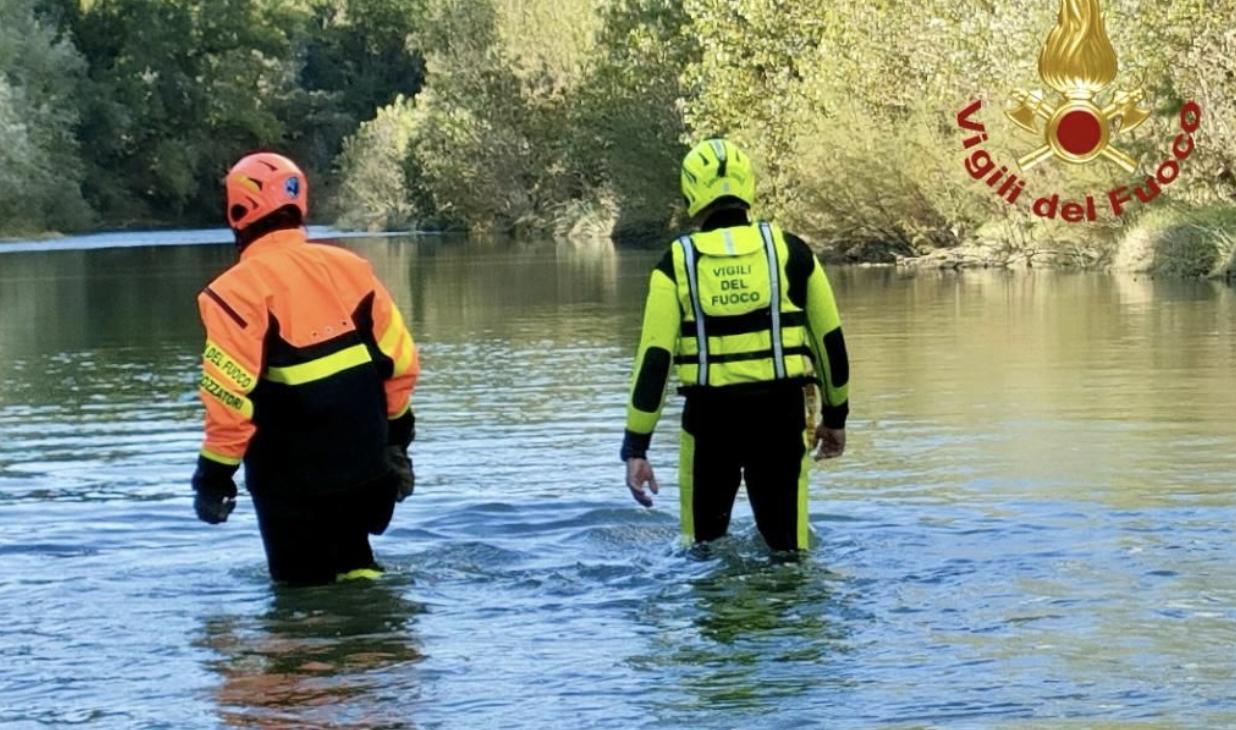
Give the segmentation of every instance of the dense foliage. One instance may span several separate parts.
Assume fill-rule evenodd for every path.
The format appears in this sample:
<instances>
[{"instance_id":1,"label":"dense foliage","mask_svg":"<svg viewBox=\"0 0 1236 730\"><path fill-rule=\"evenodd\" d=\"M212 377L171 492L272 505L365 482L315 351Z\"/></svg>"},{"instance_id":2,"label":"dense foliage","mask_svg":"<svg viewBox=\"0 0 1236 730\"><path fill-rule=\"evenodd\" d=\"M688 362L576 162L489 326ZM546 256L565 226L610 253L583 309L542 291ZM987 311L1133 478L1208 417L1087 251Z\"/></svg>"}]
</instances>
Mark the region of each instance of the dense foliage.
<instances>
[{"instance_id":1,"label":"dense foliage","mask_svg":"<svg viewBox=\"0 0 1236 730\"><path fill-rule=\"evenodd\" d=\"M422 55L407 39L422 25L423 11L419 0L0 0L0 232L79 228L85 225L217 224L221 207L219 182L230 161L257 147L284 150L302 162L316 179L318 202L334 199L331 169L347 135L398 95L419 92L424 74Z\"/></svg>"},{"instance_id":2,"label":"dense foliage","mask_svg":"<svg viewBox=\"0 0 1236 730\"><path fill-rule=\"evenodd\" d=\"M992 154L1009 161L1034 144L1000 112L1015 88L1041 88L1035 60L1060 6L1053 0L891 2L887 0L204 0L0 0L0 231L155 223L183 224L215 221L221 174L237 155L259 146L285 150L302 161L314 177L317 216L363 229L417 225L509 232L534 231L658 239L678 221L677 163L689 142L707 135L729 135L748 148L758 163L761 210L820 243L892 242L922 250L989 235L1027 241L1030 222L966 177L956 115L971 99L982 98ZM1167 195L1188 208L1230 202L1236 193L1236 37L1229 28L1236 2L1105 0L1108 30L1122 67L1113 89L1144 84L1154 116L1121 146L1151 166L1164 156L1183 99L1198 98L1207 114L1198 152ZM1032 187L1075 194L1105 190L1123 177L1108 164L1079 168L1049 163L1030 173ZM1034 226L1034 236L1064 234L1064 227Z\"/></svg>"},{"instance_id":3,"label":"dense foliage","mask_svg":"<svg viewBox=\"0 0 1236 730\"><path fill-rule=\"evenodd\" d=\"M78 122L78 108L74 98L85 67L81 55L52 28L38 21L28 5L14 0L0 0L0 99L0 232L35 232L58 226L79 227L90 224L89 209L81 195L84 167L74 132Z\"/></svg>"}]
</instances>

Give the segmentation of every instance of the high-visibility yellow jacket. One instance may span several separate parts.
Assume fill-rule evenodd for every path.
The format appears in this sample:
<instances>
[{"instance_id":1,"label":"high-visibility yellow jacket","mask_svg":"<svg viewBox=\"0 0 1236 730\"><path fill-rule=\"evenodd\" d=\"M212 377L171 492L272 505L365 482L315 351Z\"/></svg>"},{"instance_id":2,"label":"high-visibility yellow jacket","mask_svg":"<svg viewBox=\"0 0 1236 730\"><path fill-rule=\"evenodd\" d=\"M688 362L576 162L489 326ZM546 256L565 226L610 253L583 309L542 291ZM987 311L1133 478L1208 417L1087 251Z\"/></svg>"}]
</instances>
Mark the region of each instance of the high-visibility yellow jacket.
<instances>
[{"instance_id":1,"label":"high-visibility yellow jacket","mask_svg":"<svg viewBox=\"0 0 1236 730\"><path fill-rule=\"evenodd\" d=\"M245 461L249 489L275 485L282 489L341 490L382 476L389 470L384 457L390 420L406 419L420 367L415 343L391 297L366 260L339 247L307 243L303 229L274 231L244 248L239 262L212 282L197 298L207 337L199 392L207 410L202 458L231 468Z\"/></svg>"},{"instance_id":2,"label":"high-visibility yellow jacket","mask_svg":"<svg viewBox=\"0 0 1236 730\"><path fill-rule=\"evenodd\" d=\"M822 421L831 428L843 428L848 412L848 361L839 313L825 271L807 245L767 221L708 229L674 241L651 275L641 337L631 385L623 458L643 455L660 415L671 362L676 366L677 376L687 394L742 387L765 387L783 383L818 381L823 398Z\"/></svg>"}]
</instances>

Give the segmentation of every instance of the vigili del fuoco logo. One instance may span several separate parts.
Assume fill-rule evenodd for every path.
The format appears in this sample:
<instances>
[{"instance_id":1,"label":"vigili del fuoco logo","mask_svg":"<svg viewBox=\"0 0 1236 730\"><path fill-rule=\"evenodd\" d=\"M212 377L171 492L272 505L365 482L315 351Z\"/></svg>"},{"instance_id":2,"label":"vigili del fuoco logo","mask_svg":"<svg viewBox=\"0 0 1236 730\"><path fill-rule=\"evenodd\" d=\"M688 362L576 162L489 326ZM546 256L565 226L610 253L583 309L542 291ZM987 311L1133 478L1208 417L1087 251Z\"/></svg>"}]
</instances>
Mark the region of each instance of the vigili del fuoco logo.
<instances>
[{"instance_id":1,"label":"vigili del fuoco logo","mask_svg":"<svg viewBox=\"0 0 1236 730\"><path fill-rule=\"evenodd\" d=\"M1112 164L1129 173L1137 173L1138 161L1121 149L1120 144L1149 117L1142 88L1115 90L1104 105L1100 98L1118 75L1118 59L1108 37L1099 0L1062 0L1057 24L1049 34L1039 56L1038 67L1042 82L1064 98L1048 98L1038 91L1015 91L1005 114L1020 128L1035 137L1037 146L1016 161L1022 173L1053 159L1075 166L1097 162ZM1202 109L1195 101L1187 101L1179 112L1179 131L1162 163L1145 180L1113 188L1096 202L1096 195L1087 195L1083 201L1062 201L1059 193L1025 198L1035 215L1048 219L1058 218L1071 223L1098 220L1100 204L1118 218L1137 204L1148 204L1180 176L1181 165L1195 150L1194 133L1200 128ZM985 126L974 118L984 104L976 99L957 115L958 126L970 134L962 143L970 153L964 164L971 178L983 182L1008 204L1018 206L1026 189L1026 181L1011 173L1008 166L998 164L981 145L989 139Z\"/></svg>"}]
</instances>

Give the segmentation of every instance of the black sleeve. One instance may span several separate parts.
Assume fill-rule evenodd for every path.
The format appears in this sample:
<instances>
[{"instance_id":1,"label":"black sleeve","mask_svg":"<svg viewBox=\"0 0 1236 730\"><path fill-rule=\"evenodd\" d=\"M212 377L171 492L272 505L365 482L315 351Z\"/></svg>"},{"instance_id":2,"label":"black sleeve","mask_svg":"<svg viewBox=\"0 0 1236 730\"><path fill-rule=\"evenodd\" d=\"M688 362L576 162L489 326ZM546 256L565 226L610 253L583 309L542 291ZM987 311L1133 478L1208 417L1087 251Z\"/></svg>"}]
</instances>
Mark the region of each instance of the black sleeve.
<instances>
[{"instance_id":1,"label":"black sleeve","mask_svg":"<svg viewBox=\"0 0 1236 730\"><path fill-rule=\"evenodd\" d=\"M676 282L675 270L673 260L672 248L669 248L654 268L662 272L672 281Z\"/></svg>"},{"instance_id":2,"label":"black sleeve","mask_svg":"<svg viewBox=\"0 0 1236 730\"><path fill-rule=\"evenodd\" d=\"M805 241L792 233L783 232L787 246L788 254L786 269L789 284L787 294L791 302L799 308L805 309L807 300L808 280L814 268L816 261L814 253Z\"/></svg>"}]
</instances>

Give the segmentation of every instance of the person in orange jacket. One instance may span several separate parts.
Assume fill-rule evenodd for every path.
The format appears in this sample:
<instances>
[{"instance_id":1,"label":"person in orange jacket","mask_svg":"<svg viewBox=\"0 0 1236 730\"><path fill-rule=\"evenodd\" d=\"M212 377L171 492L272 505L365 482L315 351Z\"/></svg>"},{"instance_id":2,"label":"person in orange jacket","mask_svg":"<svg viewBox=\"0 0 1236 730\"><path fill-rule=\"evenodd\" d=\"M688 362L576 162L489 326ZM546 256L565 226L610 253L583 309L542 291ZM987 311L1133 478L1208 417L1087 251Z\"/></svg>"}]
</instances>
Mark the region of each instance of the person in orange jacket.
<instances>
[{"instance_id":1,"label":"person in orange jacket","mask_svg":"<svg viewBox=\"0 0 1236 730\"><path fill-rule=\"evenodd\" d=\"M407 450L416 432L410 400L419 372L417 349L396 305L365 259L338 247L308 243L303 225L309 209L306 177L293 161L271 152L245 156L226 175L226 214L239 250L239 261L208 285L197 298L206 338L199 392L206 409L204 442L192 481L198 518L212 524L224 522L235 506L234 474L243 461L246 486L252 496L272 579L289 584L323 584L347 577L374 577L378 570L367 536L385 532L396 504L414 492L414 474Z\"/></svg>"}]
</instances>

